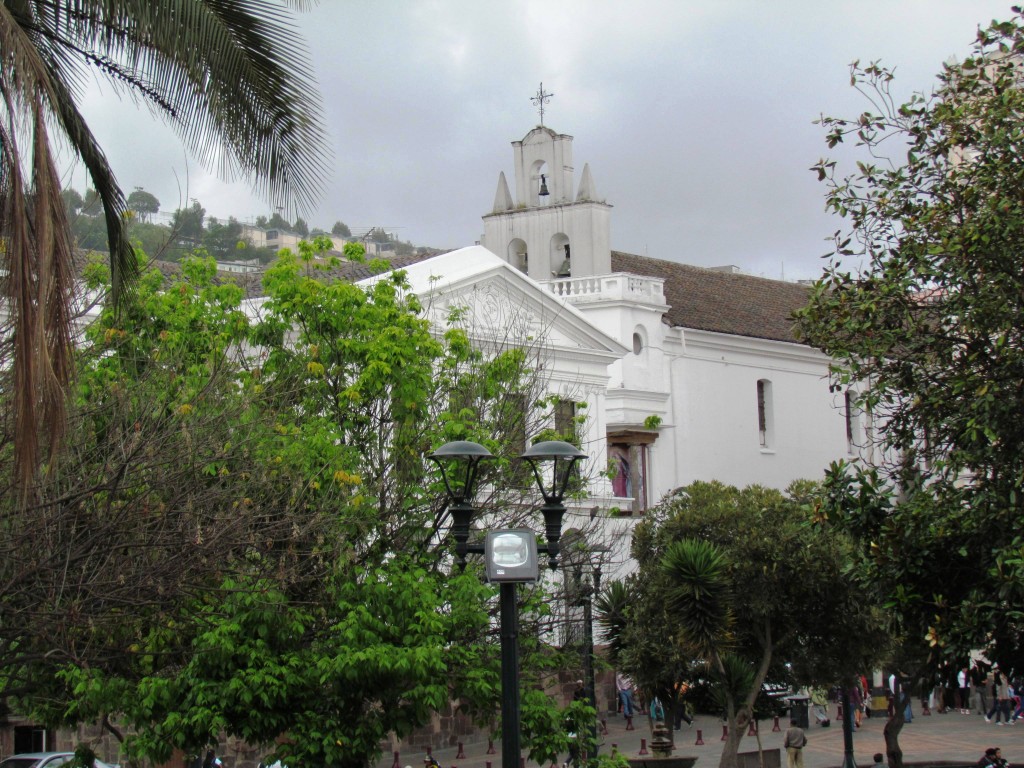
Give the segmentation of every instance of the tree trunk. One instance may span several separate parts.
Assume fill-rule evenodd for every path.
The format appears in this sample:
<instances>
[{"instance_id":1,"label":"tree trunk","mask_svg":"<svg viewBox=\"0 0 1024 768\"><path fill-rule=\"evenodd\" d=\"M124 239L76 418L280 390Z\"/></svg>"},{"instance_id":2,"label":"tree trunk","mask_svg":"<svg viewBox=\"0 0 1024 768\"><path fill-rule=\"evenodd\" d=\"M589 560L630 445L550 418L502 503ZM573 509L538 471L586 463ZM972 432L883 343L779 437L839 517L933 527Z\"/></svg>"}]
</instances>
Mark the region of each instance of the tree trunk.
<instances>
[{"instance_id":1,"label":"tree trunk","mask_svg":"<svg viewBox=\"0 0 1024 768\"><path fill-rule=\"evenodd\" d=\"M743 729L749 724L749 717L746 712L741 710L736 716L729 717L727 721L727 734L720 760L719 768L738 768L738 751L743 735Z\"/></svg>"},{"instance_id":2,"label":"tree trunk","mask_svg":"<svg viewBox=\"0 0 1024 768\"><path fill-rule=\"evenodd\" d=\"M738 768L738 751L744 729L748 727L753 717L754 705L757 696L763 685L772 657L774 645L772 641L771 622L766 618L762 631L762 656L754 676L752 688L743 702L738 708L730 695L726 697L727 734L720 761L719 768Z\"/></svg>"},{"instance_id":3,"label":"tree trunk","mask_svg":"<svg viewBox=\"0 0 1024 768\"><path fill-rule=\"evenodd\" d=\"M904 714L907 706L910 702L910 696L909 691L899 690L894 699L894 713L888 720L883 730L886 750L887 761L889 768L903 768L903 754L899 744L898 736L905 722Z\"/></svg>"}]
</instances>

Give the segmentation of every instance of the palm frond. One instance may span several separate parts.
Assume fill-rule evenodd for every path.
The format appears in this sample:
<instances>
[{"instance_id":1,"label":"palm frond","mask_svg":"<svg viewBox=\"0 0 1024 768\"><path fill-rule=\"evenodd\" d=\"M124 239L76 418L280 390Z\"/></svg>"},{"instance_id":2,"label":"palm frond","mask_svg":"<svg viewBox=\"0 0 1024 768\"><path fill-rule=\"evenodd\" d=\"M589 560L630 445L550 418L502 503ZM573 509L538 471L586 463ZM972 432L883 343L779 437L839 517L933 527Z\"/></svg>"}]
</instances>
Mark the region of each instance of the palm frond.
<instances>
[{"instance_id":1,"label":"palm frond","mask_svg":"<svg viewBox=\"0 0 1024 768\"><path fill-rule=\"evenodd\" d=\"M720 660L721 664L720 668L712 664L705 665L709 679L716 684L709 687L709 691L712 698L721 709L726 710L728 701L739 702L744 701L754 688L755 670L747 661L734 654L724 654Z\"/></svg>"},{"instance_id":2,"label":"palm frond","mask_svg":"<svg viewBox=\"0 0 1024 768\"><path fill-rule=\"evenodd\" d=\"M668 590L667 609L678 612L689 640L707 653L722 646L728 637L732 619L729 605L730 585L728 579L726 558L716 546L703 540L686 539L674 542L667 548L662 559L662 568L671 584Z\"/></svg>"},{"instance_id":3,"label":"palm frond","mask_svg":"<svg viewBox=\"0 0 1024 768\"><path fill-rule=\"evenodd\" d=\"M594 605L597 610L596 618L599 626L604 631L607 642L610 659L616 665L623 648L623 636L628 623L628 607L634 599L626 583L620 580L612 581L595 599Z\"/></svg>"},{"instance_id":4,"label":"palm frond","mask_svg":"<svg viewBox=\"0 0 1024 768\"><path fill-rule=\"evenodd\" d=\"M72 290L71 240L59 194L50 141L54 126L85 165L103 206L110 253L114 303L124 308L139 272L126 232L124 196L103 153L76 105L90 68L107 76L119 91L143 102L174 125L201 161L226 176L245 175L276 204L309 208L320 190L328 160L316 86L305 64L305 50L290 11L308 5L304 0L6 0L0 4L0 57L3 61L0 108L0 235L7 272L4 288L13 319L18 470L23 483L32 476L38 461L40 435L47 435L52 450L61 433L64 395L71 376L70 355ZM28 137L29 156L19 152L19 137Z\"/></svg>"},{"instance_id":5,"label":"palm frond","mask_svg":"<svg viewBox=\"0 0 1024 768\"><path fill-rule=\"evenodd\" d=\"M300 208L309 208L319 192L329 159L320 112L318 89L306 66L307 52L286 5L274 0L109 0L103 3L78 1L69 13L47 19L52 25L46 33L52 47L86 52L85 58L125 92L144 101L168 118L202 163L231 179L238 174L252 177L258 189L276 203L290 206L293 198Z\"/></svg>"}]
</instances>

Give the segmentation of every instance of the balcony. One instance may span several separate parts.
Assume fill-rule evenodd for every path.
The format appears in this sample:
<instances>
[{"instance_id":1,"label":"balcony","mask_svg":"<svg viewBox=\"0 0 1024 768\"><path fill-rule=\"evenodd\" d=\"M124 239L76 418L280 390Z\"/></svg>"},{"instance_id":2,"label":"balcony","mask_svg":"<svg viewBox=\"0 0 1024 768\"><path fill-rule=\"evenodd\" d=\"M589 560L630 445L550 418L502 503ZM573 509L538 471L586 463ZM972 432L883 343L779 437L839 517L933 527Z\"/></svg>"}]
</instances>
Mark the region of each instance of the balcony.
<instances>
[{"instance_id":1,"label":"balcony","mask_svg":"<svg viewBox=\"0 0 1024 768\"><path fill-rule=\"evenodd\" d=\"M660 278L645 277L624 273L613 273L604 275L586 277L553 279L540 283L555 295L565 299L575 305L603 302L624 302L639 303L657 307L666 305L664 294L664 280Z\"/></svg>"}]
</instances>

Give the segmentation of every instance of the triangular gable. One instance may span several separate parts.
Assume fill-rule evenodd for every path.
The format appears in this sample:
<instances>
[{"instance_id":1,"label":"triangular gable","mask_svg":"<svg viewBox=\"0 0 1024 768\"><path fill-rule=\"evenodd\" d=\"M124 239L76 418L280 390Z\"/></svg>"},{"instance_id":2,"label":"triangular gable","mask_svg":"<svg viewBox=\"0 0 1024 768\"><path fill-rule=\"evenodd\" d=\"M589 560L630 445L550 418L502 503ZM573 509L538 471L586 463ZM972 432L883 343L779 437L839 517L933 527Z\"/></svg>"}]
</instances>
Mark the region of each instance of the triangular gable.
<instances>
[{"instance_id":1,"label":"triangular gable","mask_svg":"<svg viewBox=\"0 0 1024 768\"><path fill-rule=\"evenodd\" d=\"M478 338L514 341L516 331L536 337L544 336L549 349L570 353L575 357L601 358L606 365L622 357L628 350L618 341L601 330L574 307L482 246L471 246L434 257L404 267L412 291L422 302L432 323L444 328L451 308L462 309L472 334ZM359 285L371 285L383 276L377 276L360 281Z\"/></svg>"}]
</instances>

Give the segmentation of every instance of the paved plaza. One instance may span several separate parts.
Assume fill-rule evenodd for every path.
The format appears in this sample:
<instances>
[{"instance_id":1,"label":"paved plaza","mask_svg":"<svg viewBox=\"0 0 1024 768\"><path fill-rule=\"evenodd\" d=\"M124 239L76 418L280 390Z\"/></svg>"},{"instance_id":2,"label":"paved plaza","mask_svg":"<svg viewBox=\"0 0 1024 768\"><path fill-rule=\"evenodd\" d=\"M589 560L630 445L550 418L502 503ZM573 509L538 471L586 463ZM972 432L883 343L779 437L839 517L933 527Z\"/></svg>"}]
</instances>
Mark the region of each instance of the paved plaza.
<instances>
[{"instance_id":1,"label":"paved plaza","mask_svg":"<svg viewBox=\"0 0 1024 768\"><path fill-rule=\"evenodd\" d=\"M926 716L917 715L901 730L900 743L907 763L941 762L974 765L988 746L1000 746L1003 756L1012 764L1024 764L1024 721L1015 725L988 724L979 714L933 714ZM698 757L697 768L716 768L722 751L723 724L718 718L699 715L690 728L685 725L677 731L675 755ZM813 725L807 730L808 744L804 751L806 768L832 768L841 766L844 752L842 728L835 717L830 728ZM612 715L606 721L608 733L602 737L602 751L614 746L628 757L636 757L641 749L641 739L651 740L646 717L634 717L634 730L627 732L622 715ZM496 754L487 754L487 743L465 745L465 757L457 759L458 747L434 751L433 755L444 768L500 768L500 743L494 743ZM873 753L884 752L883 726L885 718L869 718L854 735L854 753L857 766L864 768L871 766ZM781 748L786 722L780 720L779 731L773 731L773 720L759 722L762 746L766 749ZM422 768L425 753L400 753L400 765ZM757 737L744 734L740 752L757 751ZM392 755L384 755L378 768L391 768L394 760ZM703 737L703 745L696 744L698 729ZM784 750L781 755L782 766L787 765ZM527 768L533 768L534 764L527 760ZM829 713L835 716L833 705Z\"/></svg>"}]
</instances>

